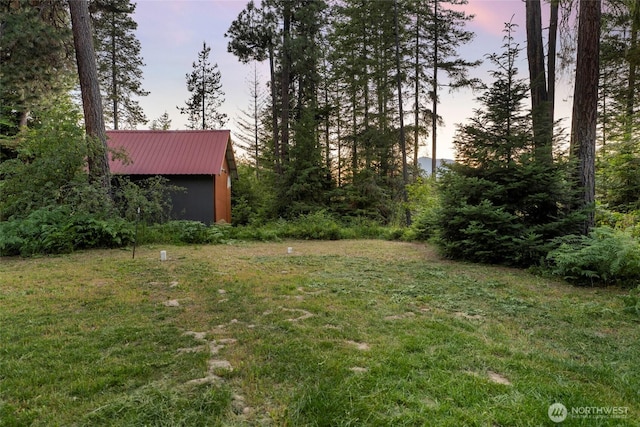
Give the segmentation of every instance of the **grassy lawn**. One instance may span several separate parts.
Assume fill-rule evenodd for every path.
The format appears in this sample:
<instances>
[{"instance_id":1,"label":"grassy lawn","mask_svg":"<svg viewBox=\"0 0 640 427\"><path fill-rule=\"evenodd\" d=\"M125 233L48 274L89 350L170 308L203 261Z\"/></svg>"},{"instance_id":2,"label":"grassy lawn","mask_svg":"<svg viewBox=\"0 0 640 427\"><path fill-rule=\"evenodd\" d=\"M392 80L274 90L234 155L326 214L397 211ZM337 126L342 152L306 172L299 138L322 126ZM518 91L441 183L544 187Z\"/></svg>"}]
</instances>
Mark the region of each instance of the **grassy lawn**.
<instances>
[{"instance_id":1,"label":"grassy lawn","mask_svg":"<svg viewBox=\"0 0 640 427\"><path fill-rule=\"evenodd\" d=\"M555 425L548 416L549 404L563 402L569 413L563 425L640 425L640 317L623 311L622 290L579 288L512 269L456 263L439 259L430 246L407 243L368 241L249 243L219 246L138 248L135 261L125 250L93 251L58 257L0 260L0 426L144 426L258 425L287 426L520 426ZM570 412L615 409L625 417L578 417ZM160 262L160 250L167 250L169 260Z\"/></svg>"}]
</instances>

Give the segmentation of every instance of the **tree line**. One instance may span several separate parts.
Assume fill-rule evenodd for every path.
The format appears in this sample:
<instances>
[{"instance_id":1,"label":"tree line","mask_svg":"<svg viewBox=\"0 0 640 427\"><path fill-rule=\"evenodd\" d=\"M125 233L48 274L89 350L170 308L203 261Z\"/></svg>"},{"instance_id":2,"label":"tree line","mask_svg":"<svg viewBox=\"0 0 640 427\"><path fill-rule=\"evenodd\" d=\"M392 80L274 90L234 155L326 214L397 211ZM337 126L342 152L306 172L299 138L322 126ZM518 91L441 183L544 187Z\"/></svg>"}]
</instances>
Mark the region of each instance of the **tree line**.
<instances>
[{"instance_id":1,"label":"tree line","mask_svg":"<svg viewBox=\"0 0 640 427\"><path fill-rule=\"evenodd\" d=\"M238 139L246 150L250 164L242 167L244 181L236 185L236 203L246 211L240 221L296 216L325 209L341 217L366 217L377 221L409 224L407 189L420 179L417 158L420 147L429 144L434 162L437 157L440 100L451 90L474 88L481 108L459 128L456 136L457 164L445 169L439 189L444 204L442 210L451 209L440 227L446 231L451 218L461 214L448 239L465 239L509 233L489 224L506 224L523 248L538 247L569 230L587 234L595 224L595 198L619 212L638 210L638 144L635 139L640 0L572 0L525 0L526 29L507 22L503 49L480 58L462 58L458 51L475 36L465 26L474 17L464 12L466 0L414 0L392 1L344 0L265 0L257 4L251 0L227 29L228 49L243 63L269 62L268 85L263 89L256 74L249 83L251 103L242 116ZM68 98L80 80L88 139L89 178L109 187L100 119L112 128L141 126L149 121L134 98L148 94L141 85L143 62L132 16L136 6L128 0L57 1L39 0L28 2L11 1L2 3L0 80L2 159L14 158L21 145L21 129L36 126L48 100ZM180 112L188 115L191 129L222 127L228 119L218 111L224 96L216 63L212 65L206 41L185 80L191 95ZM574 110L568 139L554 118L556 60L575 56ZM573 52L564 51L558 28L570 25L574 16L577 39ZM483 59L493 66L490 83L472 78L472 71ZM95 58L97 77L83 77L83 52ZM513 65L516 57L526 50L528 78L523 80ZM167 114L151 123L152 128L169 129L170 121ZM516 45L513 34L525 30L526 48ZM542 23L542 7L549 8L549 22Z\"/></svg>"}]
</instances>

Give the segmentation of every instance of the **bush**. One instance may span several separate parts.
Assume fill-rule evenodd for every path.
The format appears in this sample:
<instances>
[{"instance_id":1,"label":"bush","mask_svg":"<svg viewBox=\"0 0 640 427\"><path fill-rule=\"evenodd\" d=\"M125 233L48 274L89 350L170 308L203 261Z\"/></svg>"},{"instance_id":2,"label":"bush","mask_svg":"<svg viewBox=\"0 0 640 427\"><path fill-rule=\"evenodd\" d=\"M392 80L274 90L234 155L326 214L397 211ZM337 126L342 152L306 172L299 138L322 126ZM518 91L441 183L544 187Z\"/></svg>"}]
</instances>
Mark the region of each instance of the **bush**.
<instances>
[{"instance_id":1,"label":"bush","mask_svg":"<svg viewBox=\"0 0 640 427\"><path fill-rule=\"evenodd\" d=\"M623 311L636 315L640 315L640 285L630 291L628 295L622 297L625 306Z\"/></svg>"},{"instance_id":2,"label":"bush","mask_svg":"<svg viewBox=\"0 0 640 427\"><path fill-rule=\"evenodd\" d=\"M317 212L303 215L298 218L287 223L284 229L284 237L309 240L338 240L342 238L342 225L337 222L327 211L322 210Z\"/></svg>"},{"instance_id":3,"label":"bush","mask_svg":"<svg viewBox=\"0 0 640 427\"><path fill-rule=\"evenodd\" d=\"M625 213L609 210L606 206L598 205L596 211L596 219L597 225L609 226L610 227L618 230L622 230L629 233L636 238L640 238L640 211L634 211Z\"/></svg>"},{"instance_id":4,"label":"bush","mask_svg":"<svg viewBox=\"0 0 640 427\"><path fill-rule=\"evenodd\" d=\"M135 221L140 219L149 224L156 223L163 223L169 220L171 214L172 206L171 194L186 191L183 187L176 186L168 184L168 179L160 176L154 176L149 178L133 182L127 177L115 177L114 182L114 199L120 216L130 221ZM138 218L138 207L141 211L140 218Z\"/></svg>"},{"instance_id":5,"label":"bush","mask_svg":"<svg viewBox=\"0 0 640 427\"><path fill-rule=\"evenodd\" d=\"M438 215L439 199L437 189L433 180L427 179L419 178L416 183L407 186L408 197L409 201L409 208L412 214L412 222L409 235L416 240L428 240L436 235L438 227Z\"/></svg>"},{"instance_id":6,"label":"bush","mask_svg":"<svg viewBox=\"0 0 640 427\"><path fill-rule=\"evenodd\" d=\"M605 285L614 284L620 284L625 285L637 283L640 273L640 243L629 234L606 226L596 227L588 236L578 236L572 235L556 239L558 247L550 252L547 257L549 268L552 273L563 277L567 280L580 284L601 284Z\"/></svg>"},{"instance_id":7,"label":"bush","mask_svg":"<svg viewBox=\"0 0 640 427\"><path fill-rule=\"evenodd\" d=\"M17 255L30 256L37 254L51 254L68 253L78 249L113 247L120 247L133 241L133 226L118 218L105 220L98 219L86 214L74 215L69 205L50 209L44 208L34 211L23 219L16 219L0 223L0 255L5 256Z\"/></svg>"},{"instance_id":8,"label":"bush","mask_svg":"<svg viewBox=\"0 0 640 427\"><path fill-rule=\"evenodd\" d=\"M107 248L119 247L124 246L133 242L134 234L133 226L120 218L109 219L107 220L98 219L88 215L78 215L71 218L70 222L61 231L72 239L72 249Z\"/></svg>"},{"instance_id":9,"label":"bush","mask_svg":"<svg viewBox=\"0 0 640 427\"><path fill-rule=\"evenodd\" d=\"M216 244L223 243L229 240L232 233L232 227L228 225L216 225L208 226L199 221L179 220L151 226L144 226L140 231L138 239L139 244L159 243L174 244Z\"/></svg>"},{"instance_id":10,"label":"bush","mask_svg":"<svg viewBox=\"0 0 640 427\"><path fill-rule=\"evenodd\" d=\"M43 113L35 127L24 130L19 137L20 142L17 146L17 157L0 163L0 219L25 218L35 211L53 206L70 205L76 212L98 212L105 213L110 206L105 193L89 185L84 167L87 150L83 128L78 125L78 113L73 106L62 104Z\"/></svg>"},{"instance_id":11,"label":"bush","mask_svg":"<svg viewBox=\"0 0 640 427\"><path fill-rule=\"evenodd\" d=\"M539 264L550 250L550 242L557 237L575 232L583 217L582 211L567 213L565 208L570 192L560 178L562 168L553 166L546 168L527 159L520 164L512 164L507 167L481 168L462 165L450 165L439 182L441 204L438 211L439 237L445 255L451 258L477 262L513 265L526 267Z\"/></svg>"}]
</instances>

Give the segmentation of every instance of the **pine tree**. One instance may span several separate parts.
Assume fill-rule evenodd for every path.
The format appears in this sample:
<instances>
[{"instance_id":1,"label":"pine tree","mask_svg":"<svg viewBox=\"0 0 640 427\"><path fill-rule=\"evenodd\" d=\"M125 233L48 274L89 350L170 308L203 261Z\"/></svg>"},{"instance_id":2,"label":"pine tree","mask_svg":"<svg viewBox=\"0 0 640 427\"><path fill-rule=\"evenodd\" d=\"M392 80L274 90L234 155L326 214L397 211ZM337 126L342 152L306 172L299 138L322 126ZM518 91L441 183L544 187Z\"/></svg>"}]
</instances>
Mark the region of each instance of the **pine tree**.
<instances>
[{"instance_id":1,"label":"pine tree","mask_svg":"<svg viewBox=\"0 0 640 427\"><path fill-rule=\"evenodd\" d=\"M276 42L276 14L274 8L265 2L260 8L256 7L255 3L251 0L246 7L232 23L225 36L230 38L228 45L228 51L236 55L241 62L246 64L251 61L261 62L267 59L269 60L270 76L269 82L271 98L271 120L272 142L275 163L274 168L280 174L282 173L281 164L278 116L278 102L276 82L275 56Z\"/></svg>"},{"instance_id":2,"label":"pine tree","mask_svg":"<svg viewBox=\"0 0 640 427\"><path fill-rule=\"evenodd\" d=\"M255 170L256 179L259 179L260 174L260 170L264 156L263 149L263 142L265 138L265 130L262 121L263 113L266 106L263 93L260 87L260 76L254 63L254 68L251 79L247 80L249 90L250 102L247 110L241 110L239 115L235 121L240 131L235 136L236 143L240 148L244 149Z\"/></svg>"},{"instance_id":3,"label":"pine tree","mask_svg":"<svg viewBox=\"0 0 640 427\"><path fill-rule=\"evenodd\" d=\"M152 121L151 124L150 129L153 130L170 130L171 126L171 120L169 117L168 113L165 111L159 118Z\"/></svg>"},{"instance_id":4,"label":"pine tree","mask_svg":"<svg viewBox=\"0 0 640 427\"><path fill-rule=\"evenodd\" d=\"M1 2L0 7L0 136L13 136L23 127L28 125L28 121L34 110L51 100L63 95L72 88L74 69L72 56L67 53L73 50L73 40L69 25L69 15L64 3L42 0L26 2Z\"/></svg>"},{"instance_id":5,"label":"pine tree","mask_svg":"<svg viewBox=\"0 0 640 427\"><path fill-rule=\"evenodd\" d=\"M454 90L465 87L474 87L478 85L478 80L469 78L468 73L470 69L479 65L481 61L469 61L459 57L458 49L473 39L474 34L463 27L473 18L457 8L467 4L467 0L416 0L411 2L409 12L413 18L411 25L408 29L412 39L411 67L412 71L411 81L414 87L414 144L418 144L421 135L426 134L426 126L420 122L427 120L430 125L432 168L434 175L437 169L437 128L443 121L438 115L438 106L440 102L440 90L444 87ZM417 162L417 145L414 149L414 163ZM423 85L428 83L428 88Z\"/></svg>"},{"instance_id":6,"label":"pine tree","mask_svg":"<svg viewBox=\"0 0 640 427\"><path fill-rule=\"evenodd\" d=\"M221 74L216 63L212 66L209 60L209 56L211 48L203 41L203 48L198 54L198 61L193 63L193 71L186 75L187 84L187 88L191 95L189 99L185 102L187 107L177 107L182 114L188 115L190 129L215 129L223 128L226 123L226 114L218 111L224 101L224 94L221 83Z\"/></svg>"},{"instance_id":7,"label":"pine tree","mask_svg":"<svg viewBox=\"0 0 640 427\"><path fill-rule=\"evenodd\" d=\"M553 83L551 74L547 82L542 32L541 13L541 0L526 0L527 49L531 94L533 129L535 143L539 161L552 162L553 115L552 110L553 101L550 97L549 91ZM550 44L549 59L555 52L555 46Z\"/></svg>"},{"instance_id":8,"label":"pine tree","mask_svg":"<svg viewBox=\"0 0 640 427\"><path fill-rule=\"evenodd\" d=\"M310 212L326 206L326 193L330 188L322 156L322 148L319 142L319 127L320 123L318 101L321 56L320 39L325 20L324 13L327 6L324 0L309 0L295 4L290 4L285 0L282 5L282 13L284 17L282 49L280 53L282 94L281 103L283 178L280 186L281 204L280 211L284 216ZM290 27L286 29L288 20Z\"/></svg>"},{"instance_id":9,"label":"pine tree","mask_svg":"<svg viewBox=\"0 0 640 427\"><path fill-rule=\"evenodd\" d=\"M135 34L138 25L132 18L136 5L129 0L94 0L91 5L92 17L95 34L96 53L105 114L105 118L112 123L114 129L119 129L123 124L130 128L134 128L139 124L147 123L147 118L135 97L145 96L150 93L144 90L141 85L143 61L140 54L141 46Z\"/></svg>"},{"instance_id":10,"label":"pine tree","mask_svg":"<svg viewBox=\"0 0 640 427\"><path fill-rule=\"evenodd\" d=\"M442 205L439 223L441 227L443 246L446 253L450 257L482 262L527 265L538 262L545 253L552 238L572 231L572 218L549 218L544 208L550 203L561 207L569 203L561 167L536 161L531 117L524 107L529 87L523 80L517 78L516 62L520 49L513 39L514 24L506 24L504 52L488 56L495 67L492 75L494 82L479 98L481 105L469 124L460 127L455 141L458 164L450 166L442 178L440 185Z\"/></svg>"},{"instance_id":11,"label":"pine tree","mask_svg":"<svg viewBox=\"0 0 640 427\"><path fill-rule=\"evenodd\" d=\"M611 209L624 212L640 209L640 127L640 116L637 112L640 101L640 80L637 76L640 59L640 40L638 40L640 28L640 0L610 2L607 10L603 15L603 23L601 55L599 122L601 133L601 144L597 171L600 199Z\"/></svg>"},{"instance_id":12,"label":"pine tree","mask_svg":"<svg viewBox=\"0 0 640 427\"><path fill-rule=\"evenodd\" d=\"M587 235L595 223L594 205L595 201L595 160L599 67L599 50L601 14L601 0L580 0L578 38L573 108L570 152L576 163L575 178L576 189L579 193L574 208L589 210L581 232Z\"/></svg>"},{"instance_id":13,"label":"pine tree","mask_svg":"<svg viewBox=\"0 0 640 427\"><path fill-rule=\"evenodd\" d=\"M95 54L93 43L93 35L87 0L68 0L71 18L76 60L83 104L85 126L89 146L87 162L90 182L98 184L104 191L105 195L111 195L111 178L108 160L107 143Z\"/></svg>"}]
</instances>

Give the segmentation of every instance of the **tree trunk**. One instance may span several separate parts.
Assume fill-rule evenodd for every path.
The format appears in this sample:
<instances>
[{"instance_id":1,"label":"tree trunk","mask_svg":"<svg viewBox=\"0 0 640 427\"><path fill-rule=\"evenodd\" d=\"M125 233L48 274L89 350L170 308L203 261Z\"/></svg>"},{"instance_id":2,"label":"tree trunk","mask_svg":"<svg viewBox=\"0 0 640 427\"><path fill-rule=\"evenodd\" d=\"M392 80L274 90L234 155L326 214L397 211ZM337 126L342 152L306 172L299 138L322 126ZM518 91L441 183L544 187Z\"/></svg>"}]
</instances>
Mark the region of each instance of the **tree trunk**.
<instances>
[{"instance_id":1,"label":"tree trunk","mask_svg":"<svg viewBox=\"0 0 640 427\"><path fill-rule=\"evenodd\" d=\"M274 48L271 42L269 44L269 55L270 77L272 112L272 135L274 147L275 169L277 174L281 176L282 172L280 158L280 147L278 127L277 100L277 94L275 82Z\"/></svg>"},{"instance_id":2,"label":"tree trunk","mask_svg":"<svg viewBox=\"0 0 640 427\"><path fill-rule=\"evenodd\" d=\"M111 67L112 89L113 124L115 130L119 130L118 115L119 115L118 108L118 87L117 70L116 51L117 47L116 42L116 31L115 12L111 12Z\"/></svg>"},{"instance_id":3,"label":"tree trunk","mask_svg":"<svg viewBox=\"0 0 640 427\"><path fill-rule=\"evenodd\" d=\"M432 116L432 160L431 158L432 172L431 176L434 180L437 176L437 114L438 96L438 47L439 39L438 24L439 26L438 17L438 0L434 0L434 30L433 47L434 51L433 56L433 93Z\"/></svg>"},{"instance_id":4,"label":"tree trunk","mask_svg":"<svg viewBox=\"0 0 640 427\"><path fill-rule=\"evenodd\" d=\"M415 44L415 49L414 53L415 57L414 67L415 77L414 110L414 146L413 159L414 181L417 177L419 168L419 130L420 108L419 104L420 100L420 80L419 76L420 70L420 30L420 13L416 12L416 19Z\"/></svg>"},{"instance_id":5,"label":"tree trunk","mask_svg":"<svg viewBox=\"0 0 640 427\"><path fill-rule=\"evenodd\" d=\"M203 58L202 65L202 79L201 96L202 94L201 102L202 124L202 130L207 130L206 121L206 62Z\"/></svg>"},{"instance_id":6,"label":"tree trunk","mask_svg":"<svg viewBox=\"0 0 640 427\"><path fill-rule=\"evenodd\" d=\"M290 84L290 69L291 65L290 56L290 32L291 18L290 1L284 1L283 24L283 38L282 61L281 86L281 98L282 102L281 119L282 127L281 162L286 165L288 156L289 134L289 116L290 102L289 98Z\"/></svg>"},{"instance_id":7,"label":"tree trunk","mask_svg":"<svg viewBox=\"0 0 640 427\"><path fill-rule=\"evenodd\" d=\"M599 68L599 48L601 13L601 0L580 0L576 71L573 108L570 151L576 162L576 175L577 195L576 208L588 208L588 215L583 226L582 233L587 234L594 225L595 221L593 208L595 200L595 157Z\"/></svg>"},{"instance_id":8,"label":"tree trunk","mask_svg":"<svg viewBox=\"0 0 640 427\"><path fill-rule=\"evenodd\" d=\"M551 132L553 127L549 119L549 98L545 70L541 18L541 0L526 0L526 21L527 43L527 53L529 69L531 97L534 141L534 147L537 160L552 164L552 153L551 146L552 136Z\"/></svg>"},{"instance_id":9,"label":"tree trunk","mask_svg":"<svg viewBox=\"0 0 640 427\"><path fill-rule=\"evenodd\" d=\"M91 24L88 8L88 2L84 0L68 0L70 12L78 72L82 98L85 126L89 144L88 159L89 180L93 183L98 183L105 191L109 195L111 191L110 175L104 118L101 95L98 80L98 76Z\"/></svg>"},{"instance_id":10,"label":"tree trunk","mask_svg":"<svg viewBox=\"0 0 640 427\"><path fill-rule=\"evenodd\" d=\"M548 71L547 80L547 93L549 105L548 112L549 118L549 122L551 125L551 140L553 140L553 128L555 113L555 95L556 63L557 41L559 10L559 4L560 0L551 0L550 7L549 33L548 38L547 71Z\"/></svg>"},{"instance_id":11,"label":"tree trunk","mask_svg":"<svg viewBox=\"0 0 640 427\"><path fill-rule=\"evenodd\" d=\"M397 0L394 1L395 35L395 46L397 82L399 109L400 139L400 147L402 159L403 187L402 194L405 205L406 226L411 225L411 214L409 209L406 205L408 201L407 191L406 187L409 183L408 174L404 125L404 121L401 74L399 30Z\"/></svg>"},{"instance_id":12,"label":"tree trunk","mask_svg":"<svg viewBox=\"0 0 640 427\"><path fill-rule=\"evenodd\" d=\"M640 29L640 0L635 0L631 7L632 21L630 39L630 45L628 51L627 57L629 65L629 77L627 86L625 116L625 141L629 141L632 139L635 108L635 104L637 79L638 57L638 33Z\"/></svg>"}]
</instances>

